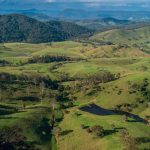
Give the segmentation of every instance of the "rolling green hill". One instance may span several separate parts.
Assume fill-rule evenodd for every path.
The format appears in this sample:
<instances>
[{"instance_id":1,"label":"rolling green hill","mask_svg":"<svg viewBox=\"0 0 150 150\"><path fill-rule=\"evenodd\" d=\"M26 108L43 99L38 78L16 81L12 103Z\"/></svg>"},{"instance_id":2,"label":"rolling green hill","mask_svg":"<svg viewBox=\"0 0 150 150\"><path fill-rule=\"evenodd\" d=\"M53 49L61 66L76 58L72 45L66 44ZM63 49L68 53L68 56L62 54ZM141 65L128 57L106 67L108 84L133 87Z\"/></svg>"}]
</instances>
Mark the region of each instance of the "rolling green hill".
<instances>
[{"instance_id":1,"label":"rolling green hill","mask_svg":"<svg viewBox=\"0 0 150 150\"><path fill-rule=\"evenodd\" d=\"M143 27L135 29L116 29L103 32L96 34L90 38L91 40L100 41L107 41L111 42L115 44L125 44L130 46L139 47L140 49L144 49L145 50L149 49L150 39L150 26L146 26L148 27Z\"/></svg>"},{"instance_id":2,"label":"rolling green hill","mask_svg":"<svg viewBox=\"0 0 150 150\"><path fill-rule=\"evenodd\" d=\"M13 15L1 15L0 18L0 42L22 42L37 43L41 43L53 41L63 41L67 39L76 37L80 36L84 34L85 35L89 34L93 31L90 30L75 24L66 22L53 21L46 23L48 22L41 22L31 18L21 15L15 14L11 14Z\"/></svg>"},{"instance_id":3,"label":"rolling green hill","mask_svg":"<svg viewBox=\"0 0 150 150\"><path fill-rule=\"evenodd\" d=\"M150 89L150 55L132 47L120 47L118 50L118 44L112 45L95 45L69 41L63 42L56 42L36 44L22 43L8 43L0 44L0 120L0 142L5 138L11 142L10 146L22 148L18 142L24 137L22 142L25 149L41 150L80 150L84 149L91 150L117 150L130 149L135 150L135 146L140 150L149 149L149 140L150 130L147 122L150 115L149 103ZM130 108L130 115L125 121L125 114L114 113L110 114L95 114L102 109L109 112L113 110L122 109L125 107ZM94 134L89 129L93 126L102 126L104 134L102 138ZM84 107L88 107L93 111L85 111L80 109ZM131 140L127 141L125 139L126 137ZM15 139L15 143L10 141ZM124 135L125 130L128 134ZM136 115L136 118L131 117ZM11 134L10 138L7 137ZM94 106L96 107L96 113Z\"/></svg>"}]
</instances>

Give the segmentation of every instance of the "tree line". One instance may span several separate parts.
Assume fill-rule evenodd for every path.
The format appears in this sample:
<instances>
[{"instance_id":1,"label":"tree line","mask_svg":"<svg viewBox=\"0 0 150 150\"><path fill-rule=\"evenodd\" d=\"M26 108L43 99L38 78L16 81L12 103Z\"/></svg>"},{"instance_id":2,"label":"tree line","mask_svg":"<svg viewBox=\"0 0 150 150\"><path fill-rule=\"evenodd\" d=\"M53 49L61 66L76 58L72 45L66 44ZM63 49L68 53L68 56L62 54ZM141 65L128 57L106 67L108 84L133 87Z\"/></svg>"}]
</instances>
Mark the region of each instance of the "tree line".
<instances>
[{"instance_id":1,"label":"tree line","mask_svg":"<svg viewBox=\"0 0 150 150\"><path fill-rule=\"evenodd\" d=\"M25 74L15 75L7 73L0 73L0 82L9 82L9 83L18 81L23 82L29 82L36 85L37 87L37 85L41 85L42 83L46 86L45 87L49 88L56 89L58 88L58 84L57 81L55 81L51 80L49 76L41 76L37 74L27 75Z\"/></svg>"}]
</instances>

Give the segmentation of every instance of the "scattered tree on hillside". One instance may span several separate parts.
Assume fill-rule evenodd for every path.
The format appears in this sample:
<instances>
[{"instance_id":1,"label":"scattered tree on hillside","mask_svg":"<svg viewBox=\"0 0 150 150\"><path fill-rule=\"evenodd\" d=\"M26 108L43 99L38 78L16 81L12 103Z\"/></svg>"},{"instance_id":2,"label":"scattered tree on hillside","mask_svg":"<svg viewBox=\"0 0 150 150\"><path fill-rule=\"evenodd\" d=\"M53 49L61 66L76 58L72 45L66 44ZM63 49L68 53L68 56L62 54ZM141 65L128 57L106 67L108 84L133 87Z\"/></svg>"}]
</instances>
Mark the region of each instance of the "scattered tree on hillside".
<instances>
[{"instance_id":1,"label":"scattered tree on hillside","mask_svg":"<svg viewBox=\"0 0 150 150\"><path fill-rule=\"evenodd\" d=\"M11 126L13 127L4 127L0 129L0 149L3 150L14 150L19 149L17 150L22 149L29 149L36 150L35 146L33 145L32 145L26 141L26 137L22 135L22 129L20 127L16 126Z\"/></svg>"},{"instance_id":2,"label":"scattered tree on hillside","mask_svg":"<svg viewBox=\"0 0 150 150\"><path fill-rule=\"evenodd\" d=\"M123 130L125 131L122 131L121 136L122 142L123 140L125 147L126 145L126 150L138 150L137 143L135 139L131 136L127 130Z\"/></svg>"},{"instance_id":3,"label":"scattered tree on hillside","mask_svg":"<svg viewBox=\"0 0 150 150\"><path fill-rule=\"evenodd\" d=\"M121 104L116 106L114 109L114 110L123 114L124 114L124 120L127 121L128 121L128 117L130 112L132 112L132 104L124 103L126 104Z\"/></svg>"}]
</instances>

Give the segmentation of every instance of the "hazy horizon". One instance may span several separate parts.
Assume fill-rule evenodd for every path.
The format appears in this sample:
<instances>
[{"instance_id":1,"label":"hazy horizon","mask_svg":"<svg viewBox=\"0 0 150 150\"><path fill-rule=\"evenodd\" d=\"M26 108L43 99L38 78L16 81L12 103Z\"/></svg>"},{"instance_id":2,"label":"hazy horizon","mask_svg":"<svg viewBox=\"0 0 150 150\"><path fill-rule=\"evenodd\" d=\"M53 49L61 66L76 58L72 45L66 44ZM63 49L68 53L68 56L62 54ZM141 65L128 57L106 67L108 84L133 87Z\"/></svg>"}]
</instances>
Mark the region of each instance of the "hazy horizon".
<instances>
[{"instance_id":1,"label":"hazy horizon","mask_svg":"<svg viewBox=\"0 0 150 150\"><path fill-rule=\"evenodd\" d=\"M59 10L70 9L68 8L72 9L95 10L101 11L99 10L117 10L136 11L149 11L150 9L150 1L148 0L131 0L133 1L125 0L85 0L70 0L69 2L62 0L22 0L23 1L17 0L0 0L0 9L8 9L6 10L13 9L17 9L15 10L24 9L39 9L43 10L52 9L54 10L61 9ZM68 3L67 4L67 5L64 4ZM56 5L55 6L55 7L52 6Z\"/></svg>"}]
</instances>

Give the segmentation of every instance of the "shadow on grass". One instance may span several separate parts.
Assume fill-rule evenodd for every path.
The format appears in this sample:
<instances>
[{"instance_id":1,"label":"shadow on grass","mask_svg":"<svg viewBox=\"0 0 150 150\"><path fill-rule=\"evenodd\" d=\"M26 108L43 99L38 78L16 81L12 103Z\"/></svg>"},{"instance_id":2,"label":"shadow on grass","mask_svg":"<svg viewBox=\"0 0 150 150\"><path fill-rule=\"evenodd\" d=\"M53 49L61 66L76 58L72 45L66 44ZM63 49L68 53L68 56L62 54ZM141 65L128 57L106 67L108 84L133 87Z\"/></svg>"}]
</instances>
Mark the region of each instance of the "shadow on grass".
<instances>
[{"instance_id":1,"label":"shadow on grass","mask_svg":"<svg viewBox=\"0 0 150 150\"><path fill-rule=\"evenodd\" d=\"M146 143L150 143L150 138L148 137L137 137L136 140L139 144Z\"/></svg>"},{"instance_id":2,"label":"shadow on grass","mask_svg":"<svg viewBox=\"0 0 150 150\"><path fill-rule=\"evenodd\" d=\"M132 123L133 122L139 122L139 120L129 120L127 121Z\"/></svg>"},{"instance_id":3,"label":"shadow on grass","mask_svg":"<svg viewBox=\"0 0 150 150\"><path fill-rule=\"evenodd\" d=\"M0 116L0 119L18 119L18 117L10 117L4 116Z\"/></svg>"},{"instance_id":4,"label":"shadow on grass","mask_svg":"<svg viewBox=\"0 0 150 150\"><path fill-rule=\"evenodd\" d=\"M117 130L105 130L104 133L105 136L111 135L118 132Z\"/></svg>"},{"instance_id":5,"label":"shadow on grass","mask_svg":"<svg viewBox=\"0 0 150 150\"><path fill-rule=\"evenodd\" d=\"M64 130L66 131L62 131L61 134L63 136L68 135L68 134L73 132L73 130Z\"/></svg>"},{"instance_id":6,"label":"shadow on grass","mask_svg":"<svg viewBox=\"0 0 150 150\"><path fill-rule=\"evenodd\" d=\"M123 127L116 127L113 129L118 130L123 130L127 128Z\"/></svg>"}]
</instances>

